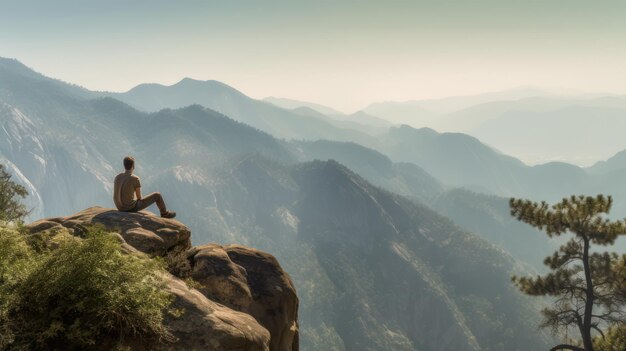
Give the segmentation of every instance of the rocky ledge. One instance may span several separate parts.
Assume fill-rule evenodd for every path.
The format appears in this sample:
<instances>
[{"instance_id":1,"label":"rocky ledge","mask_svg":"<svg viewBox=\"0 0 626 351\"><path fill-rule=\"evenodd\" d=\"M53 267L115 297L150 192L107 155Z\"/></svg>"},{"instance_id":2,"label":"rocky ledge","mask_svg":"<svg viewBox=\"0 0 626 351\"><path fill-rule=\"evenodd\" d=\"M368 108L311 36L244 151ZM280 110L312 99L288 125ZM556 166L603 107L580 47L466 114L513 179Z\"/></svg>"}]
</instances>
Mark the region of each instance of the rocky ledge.
<instances>
[{"instance_id":1,"label":"rocky ledge","mask_svg":"<svg viewBox=\"0 0 626 351\"><path fill-rule=\"evenodd\" d=\"M61 232L79 235L89 226L99 224L114 232L118 232L126 252L139 252L152 256L165 257L170 273L167 277L167 289L175 296L174 307L186 311L182 317L168 317L165 322L178 341L163 348L170 350L292 351L297 351L299 347L297 314L299 301L291 279L272 255L253 249L237 245L224 246L213 244L191 247L191 232L185 225L176 220L160 218L149 212L125 213L110 208L92 207L67 217L51 218L40 220L26 227L32 235L48 234L55 235ZM191 278L198 283L191 287L184 282L185 278Z\"/></svg>"}]
</instances>

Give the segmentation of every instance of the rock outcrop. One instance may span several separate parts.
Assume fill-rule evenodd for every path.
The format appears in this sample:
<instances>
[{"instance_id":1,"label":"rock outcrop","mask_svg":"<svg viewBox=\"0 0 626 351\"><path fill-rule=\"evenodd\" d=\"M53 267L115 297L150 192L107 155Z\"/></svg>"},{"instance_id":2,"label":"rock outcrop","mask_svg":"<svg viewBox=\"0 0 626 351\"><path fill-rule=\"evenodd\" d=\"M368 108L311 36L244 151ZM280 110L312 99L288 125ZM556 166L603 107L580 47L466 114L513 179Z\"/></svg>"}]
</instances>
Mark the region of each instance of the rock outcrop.
<instances>
[{"instance_id":1,"label":"rock outcrop","mask_svg":"<svg viewBox=\"0 0 626 351\"><path fill-rule=\"evenodd\" d=\"M178 221L158 217L149 212L145 211L134 213L120 212L114 209L98 207L92 207L67 217L50 218L37 221L27 226L31 232L36 232L60 230L69 230L73 233L83 232L87 226L98 224L102 225L108 229L119 233L127 243L136 249L147 254L157 256L165 256L169 254L181 254L191 247L190 237L191 233L187 227Z\"/></svg>"},{"instance_id":2,"label":"rock outcrop","mask_svg":"<svg viewBox=\"0 0 626 351\"><path fill-rule=\"evenodd\" d=\"M278 351L298 350L299 346L297 317L298 309L298 299L292 282L288 275L281 269L276 268L281 266L272 255L263 252L238 245L221 246L216 244L210 244L192 248L188 253L192 269L191 278L203 285L200 289L206 296L227 306L250 314L270 332L271 336L270 349Z\"/></svg>"},{"instance_id":3,"label":"rock outcrop","mask_svg":"<svg viewBox=\"0 0 626 351\"><path fill-rule=\"evenodd\" d=\"M34 235L66 233L79 236L91 225L101 225L111 231L118 233L127 252L140 252L148 255L165 257L171 273L166 278L168 291L174 295L173 307L186 311L182 317L167 316L165 323L178 340L175 344L164 345L164 349L173 350L293 351L299 350L297 314L298 310L298 298L291 279L272 255L253 249L237 245L221 246L213 243L192 248L190 238L191 232L185 225L176 220L160 218L149 212L125 213L103 207L92 207L67 217L50 218L37 221L27 226L27 230ZM190 288L184 278L192 278L196 283Z\"/></svg>"}]
</instances>

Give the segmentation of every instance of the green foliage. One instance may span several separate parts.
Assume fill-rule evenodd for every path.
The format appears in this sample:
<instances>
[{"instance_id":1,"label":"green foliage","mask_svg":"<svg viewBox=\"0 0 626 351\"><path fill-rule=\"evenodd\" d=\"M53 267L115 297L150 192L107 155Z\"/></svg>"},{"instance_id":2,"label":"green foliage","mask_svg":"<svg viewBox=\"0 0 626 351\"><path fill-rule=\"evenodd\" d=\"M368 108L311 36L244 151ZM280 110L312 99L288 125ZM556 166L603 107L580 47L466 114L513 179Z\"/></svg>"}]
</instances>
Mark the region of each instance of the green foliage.
<instances>
[{"instance_id":1,"label":"green foliage","mask_svg":"<svg viewBox=\"0 0 626 351\"><path fill-rule=\"evenodd\" d=\"M0 237L0 293L6 303L1 304L3 325L9 336L0 349L16 350L29 349L87 349L99 343L105 336L107 340L121 343L125 337L141 338L143 344L152 342L173 340L163 323L164 313L171 302L172 296L164 290L162 262L122 253L118 239L101 228L95 227L88 230L84 239L58 234L54 250L46 250L38 254L26 243L26 238L13 231L2 230Z\"/></svg>"},{"instance_id":2,"label":"green foliage","mask_svg":"<svg viewBox=\"0 0 626 351\"><path fill-rule=\"evenodd\" d=\"M200 289L204 287L201 283L195 280L191 277L186 277L188 278L183 279L186 285L191 289Z\"/></svg>"},{"instance_id":3,"label":"green foliage","mask_svg":"<svg viewBox=\"0 0 626 351\"><path fill-rule=\"evenodd\" d=\"M626 305L624 256L620 256L614 253L592 251L591 245L612 245L618 236L626 233L626 223L622 221L611 221L605 217L609 213L612 203L612 198L599 195L595 197L573 196L550 207L545 201L540 203L515 199L510 200L511 214L519 220L545 231L550 237L572 232L573 237L551 256L544 259L544 264L550 269L550 273L533 278L525 277L513 277L514 282L523 293L535 296L549 295L556 298L554 306L543 310L544 319L542 327L550 328L554 333L575 327L579 330L584 349L573 345L569 349L590 351L594 349L593 345L592 330L602 335L602 327L622 325L626 323L626 315L623 310Z\"/></svg>"},{"instance_id":4,"label":"green foliage","mask_svg":"<svg viewBox=\"0 0 626 351\"><path fill-rule=\"evenodd\" d=\"M0 222L18 222L24 218L29 212L26 208L20 201L20 199L26 197L28 193L24 187L12 181L11 176L5 169L4 165L0 164Z\"/></svg>"},{"instance_id":5,"label":"green foliage","mask_svg":"<svg viewBox=\"0 0 626 351\"><path fill-rule=\"evenodd\" d=\"M620 327L615 327L611 328L605 333L604 337L600 336L596 338L594 342L594 346L597 351L622 351L626 350L626 326L622 326Z\"/></svg>"},{"instance_id":6,"label":"green foliage","mask_svg":"<svg viewBox=\"0 0 626 351\"><path fill-rule=\"evenodd\" d=\"M585 238L594 244L605 245L612 245L619 235L626 233L626 224L623 220L613 222L603 216L608 214L613 202L612 198L601 195L594 197L580 195L564 199L550 208L546 202L537 203L528 200L510 199L511 214L519 220L527 223L541 230L545 230L550 237L570 232L579 238Z\"/></svg>"},{"instance_id":7,"label":"green foliage","mask_svg":"<svg viewBox=\"0 0 626 351\"><path fill-rule=\"evenodd\" d=\"M14 302L16 296L15 291L16 286L22 283L26 277L36 264L33 253L21 234L17 230L0 227L0 350L4 350L13 340L13 336L12 327L8 316L10 308Z\"/></svg>"}]
</instances>

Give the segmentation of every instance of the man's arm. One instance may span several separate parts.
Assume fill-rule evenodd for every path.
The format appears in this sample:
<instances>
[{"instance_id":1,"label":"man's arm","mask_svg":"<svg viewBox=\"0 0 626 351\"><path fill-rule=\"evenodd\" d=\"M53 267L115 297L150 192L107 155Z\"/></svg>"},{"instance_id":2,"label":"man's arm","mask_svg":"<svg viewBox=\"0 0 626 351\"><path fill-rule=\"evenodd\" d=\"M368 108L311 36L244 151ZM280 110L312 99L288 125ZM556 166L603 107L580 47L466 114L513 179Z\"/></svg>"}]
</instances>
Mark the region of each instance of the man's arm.
<instances>
[{"instance_id":1,"label":"man's arm","mask_svg":"<svg viewBox=\"0 0 626 351\"><path fill-rule=\"evenodd\" d=\"M139 177L136 177L135 180L135 190L136 200L140 200L142 199L141 192L141 183Z\"/></svg>"}]
</instances>

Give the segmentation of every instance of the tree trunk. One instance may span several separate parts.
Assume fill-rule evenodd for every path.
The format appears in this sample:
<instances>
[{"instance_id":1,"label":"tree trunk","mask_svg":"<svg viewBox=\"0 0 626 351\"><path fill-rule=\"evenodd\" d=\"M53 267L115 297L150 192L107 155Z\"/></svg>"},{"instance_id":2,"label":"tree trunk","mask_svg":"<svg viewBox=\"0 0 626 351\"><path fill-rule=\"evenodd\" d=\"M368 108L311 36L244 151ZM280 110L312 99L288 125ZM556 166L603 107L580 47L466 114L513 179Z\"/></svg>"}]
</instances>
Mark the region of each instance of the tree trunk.
<instances>
[{"instance_id":1,"label":"tree trunk","mask_svg":"<svg viewBox=\"0 0 626 351\"><path fill-rule=\"evenodd\" d=\"M591 335L591 324L594 301L594 288L590 270L589 255L589 239L585 237L584 240L583 263L586 285L586 297L585 310L583 318L583 327L581 331L584 348L585 351L593 351L593 341Z\"/></svg>"}]
</instances>

